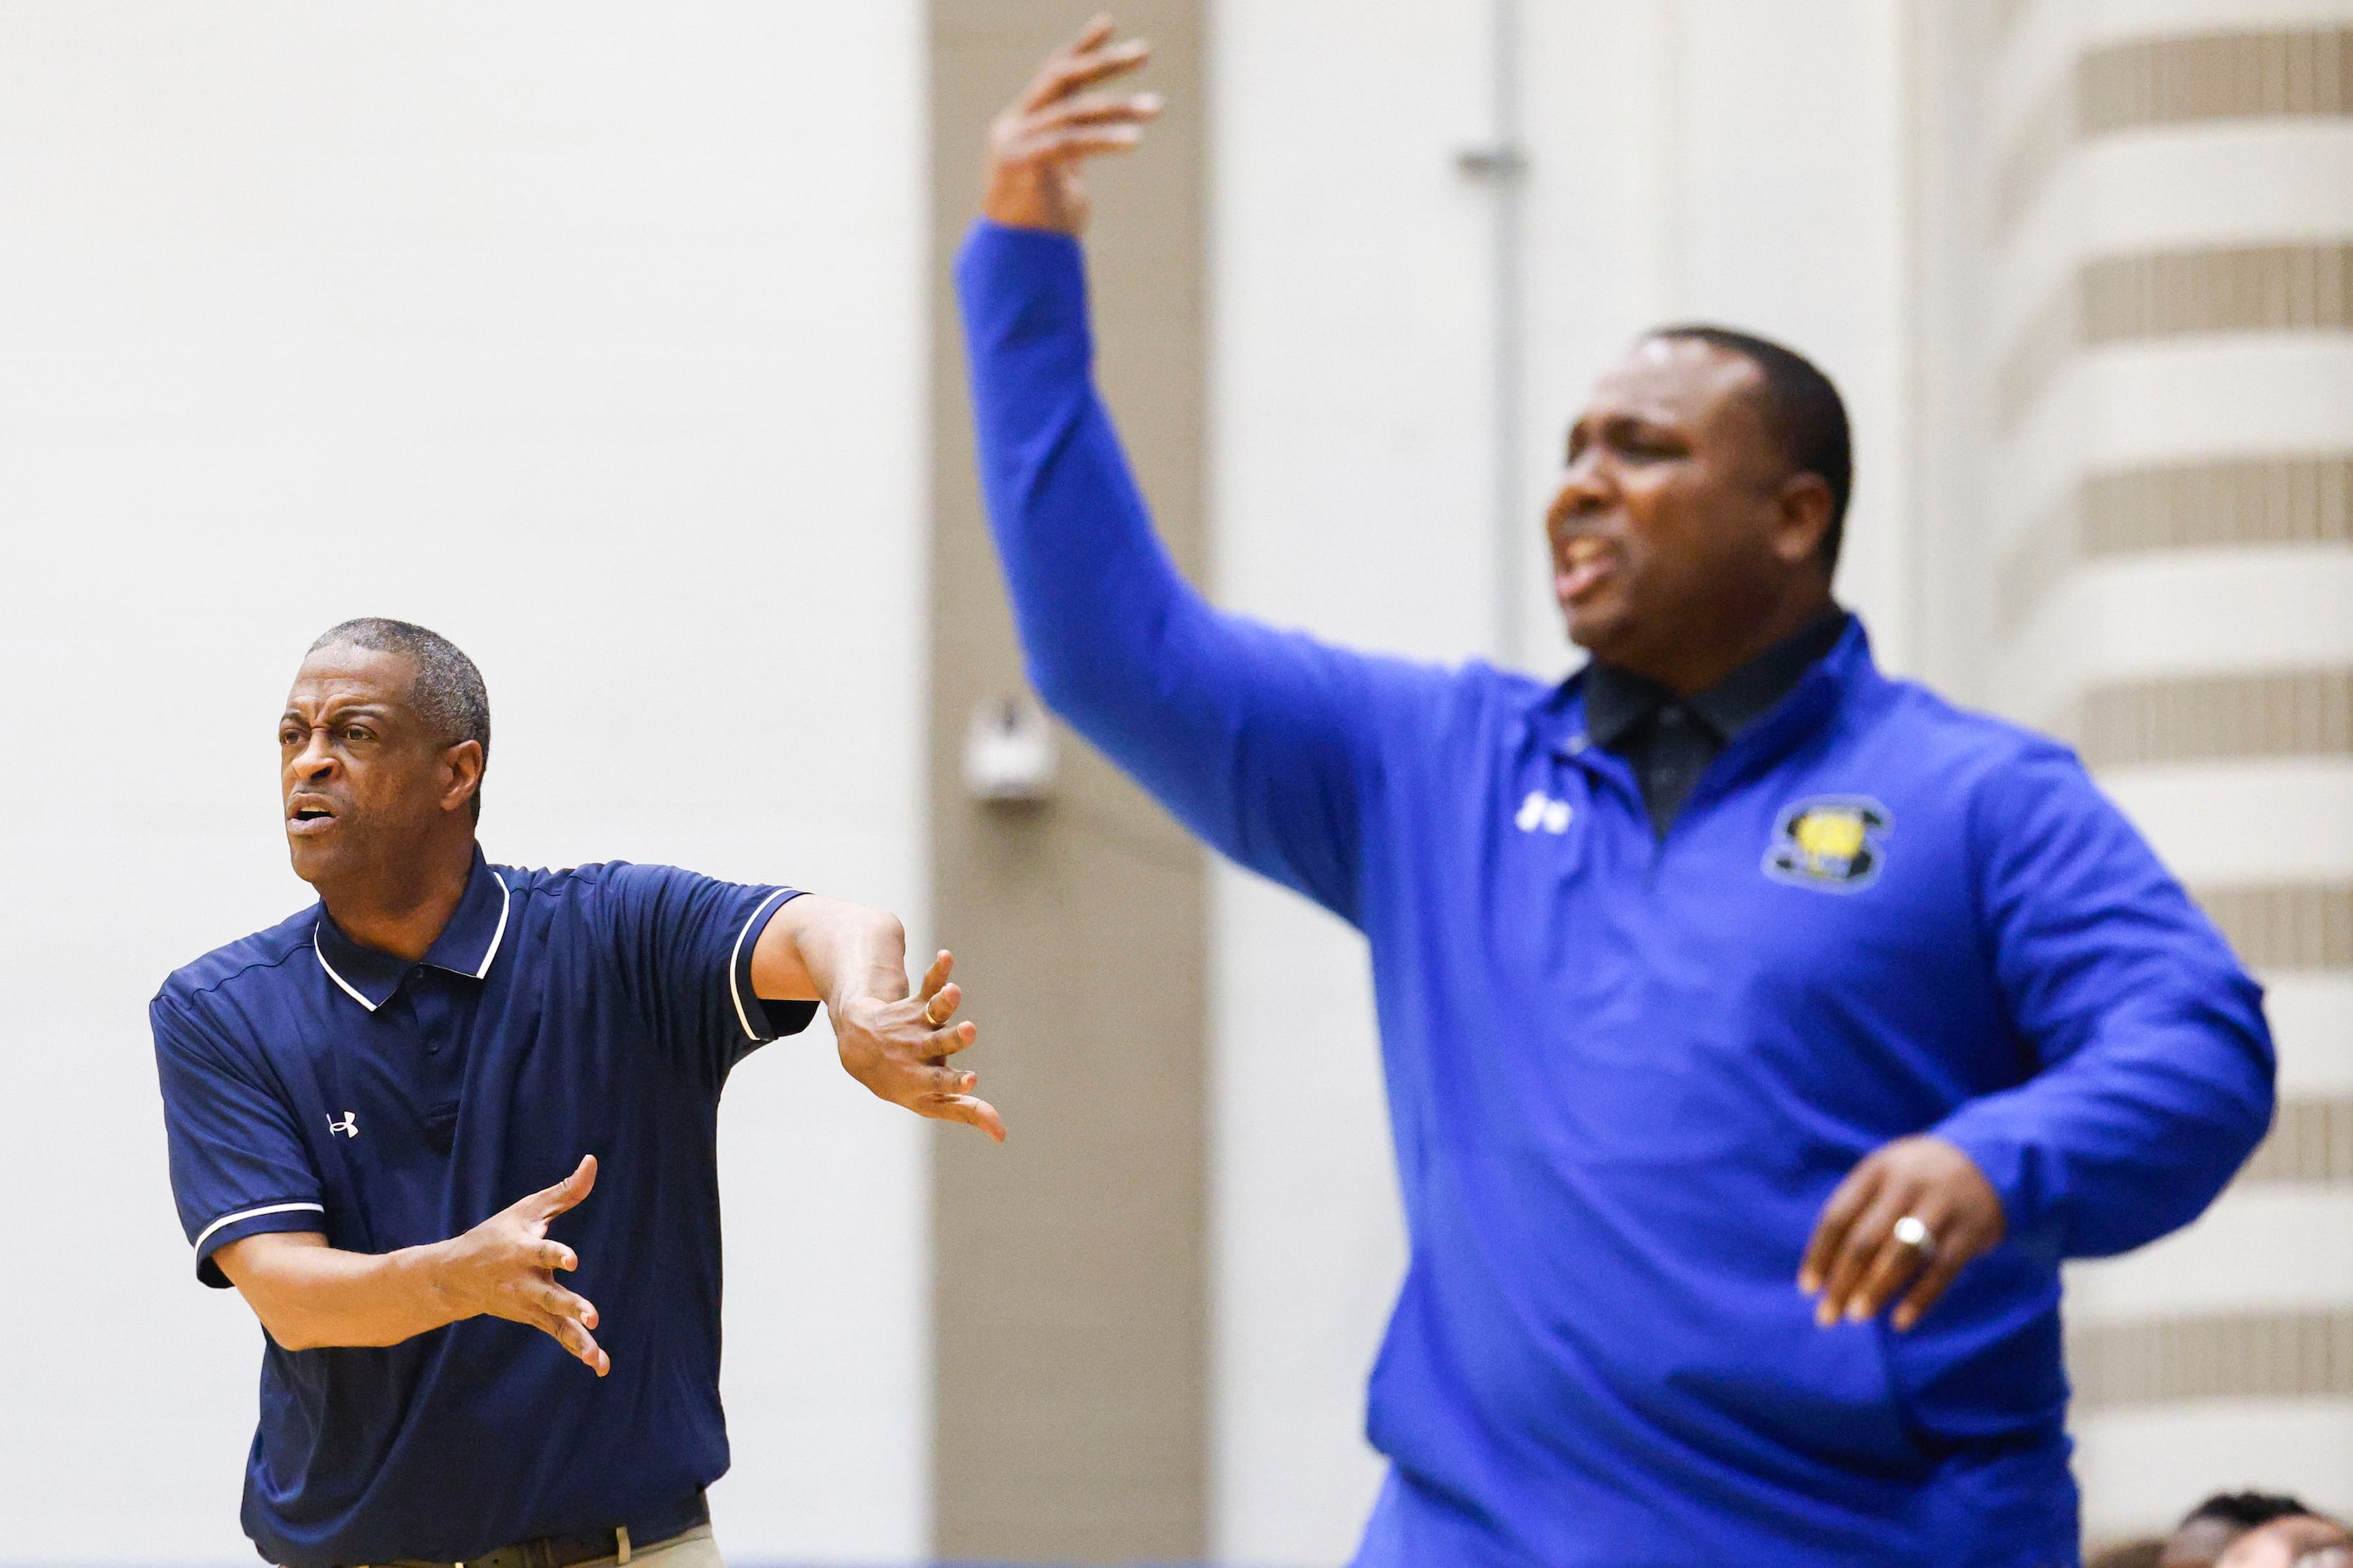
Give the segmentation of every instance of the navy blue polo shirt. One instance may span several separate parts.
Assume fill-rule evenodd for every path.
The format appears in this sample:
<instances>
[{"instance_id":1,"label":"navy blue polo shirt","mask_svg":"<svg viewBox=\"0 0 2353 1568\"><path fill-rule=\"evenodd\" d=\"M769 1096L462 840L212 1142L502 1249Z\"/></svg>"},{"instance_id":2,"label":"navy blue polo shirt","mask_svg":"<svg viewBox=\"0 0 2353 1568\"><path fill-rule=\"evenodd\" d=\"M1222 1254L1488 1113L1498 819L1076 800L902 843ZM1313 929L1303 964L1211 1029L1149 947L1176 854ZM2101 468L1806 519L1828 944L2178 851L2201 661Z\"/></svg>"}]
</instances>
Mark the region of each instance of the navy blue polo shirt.
<instances>
[{"instance_id":1,"label":"navy blue polo shirt","mask_svg":"<svg viewBox=\"0 0 2353 1568\"><path fill-rule=\"evenodd\" d=\"M266 1558L296 1568L417 1559L459 1562L536 1535L673 1521L729 1464L718 1386L722 1267L715 1144L717 1101L731 1068L757 1045L807 1026L815 1003L763 1003L752 993L751 956L762 926L795 890L722 882L672 868L614 863L552 872L490 866L478 849L467 893L423 962L413 963L351 942L319 906L208 954L170 976L151 1005L177 1205L205 1283L227 1286L213 1256L230 1241L264 1231L321 1231L336 1248L374 1255L452 1237L598 1156L596 1190L551 1228L581 1259L565 1281L597 1305L611 1374L601 1380L540 1330L485 1316L382 1348L266 1349L241 1519Z\"/></svg>"}]
</instances>

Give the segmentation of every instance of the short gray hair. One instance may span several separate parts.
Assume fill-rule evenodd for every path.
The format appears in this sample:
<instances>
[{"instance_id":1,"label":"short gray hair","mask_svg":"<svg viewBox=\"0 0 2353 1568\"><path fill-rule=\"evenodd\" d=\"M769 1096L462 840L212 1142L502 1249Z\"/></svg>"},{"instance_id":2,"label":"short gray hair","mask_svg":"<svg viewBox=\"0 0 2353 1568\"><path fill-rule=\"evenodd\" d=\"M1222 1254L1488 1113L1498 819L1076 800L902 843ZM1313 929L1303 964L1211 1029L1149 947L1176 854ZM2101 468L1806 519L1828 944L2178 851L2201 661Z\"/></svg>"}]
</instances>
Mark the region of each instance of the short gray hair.
<instances>
[{"instance_id":1,"label":"short gray hair","mask_svg":"<svg viewBox=\"0 0 2353 1568\"><path fill-rule=\"evenodd\" d=\"M491 741L491 714L486 685L475 662L446 637L420 626L391 618L372 616L349 619L329 629L311 645L311 652L335 646L402 655L411 661L414 672L408 696L411 704L448 746L470 740L480 744L486 764ZM479 816L480 789L472 805Z\"/></svg>"}]
</instances>

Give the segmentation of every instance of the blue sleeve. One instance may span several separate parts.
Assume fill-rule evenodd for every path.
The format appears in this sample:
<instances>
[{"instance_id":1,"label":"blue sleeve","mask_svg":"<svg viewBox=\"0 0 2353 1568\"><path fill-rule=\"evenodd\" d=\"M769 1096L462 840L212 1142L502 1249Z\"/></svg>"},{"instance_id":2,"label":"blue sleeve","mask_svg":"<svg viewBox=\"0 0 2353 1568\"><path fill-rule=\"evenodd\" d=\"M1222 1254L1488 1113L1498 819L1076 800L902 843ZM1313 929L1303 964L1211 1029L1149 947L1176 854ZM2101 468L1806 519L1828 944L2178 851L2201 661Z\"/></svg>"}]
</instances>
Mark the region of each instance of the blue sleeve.
<instances>
[{"instance_id":1,"label":"blue sleeve","mask_svg":"<svg viewBox=\"0 0 2353 1568\"><path fill-rule=\"evenodd\" d=\"M1092 376L1092 353L1082 253L1073 238L979 223L957 258L983 490L1031 682L1044 701L1212 847L1354 921L1358 919L1362 791L1386 721L1432 701L1450 678L1443 670L1349 652L1214 610L1184 578L1161 546Z\"/></svg>"},{"instance_id":2,"label":"blue sleeve","mask_svg":"<svg viewBox=\"0 0 2353 1568\"><path fill-rule=\"evenodd\" d=\"M170 1176L180 1219L193 1248L198 1279L216 1289L230 1285L213 1258L221 1248L246 1237L267 1232L327 1232L322 1182L297 1125L295 1106L270 1083L259 1064L246 1062L199 1009L174 997L168 987L149 1008L166 1121Z\"/></svg>"},{"instance_id":3,"label":"blue sleeve","mask_svg":"<svg viewBox=\"0 0 2353 1568\"><path fill-rule=\"evenodd\" d=\"M2108 1256L2145 1244L2194 1219L2225 1185L2263 1136L2273 1113L2274 1058L2257 985L2143 839L2062 747L2042 745L1989 778L1972 806L1983 928L2012 1021L2034 1055L2035 1072L2022 1086L1966 1104L1937 1130L1970 1154L2001 1195L2013 1237L2063 1256Z\"/></svg>"},{"instance_id":4,"label":"blue sleeve","mask_svg":"<svg viewBox=\"0 0 2353 1568\"><path fill-rule=\"evenodd\" d=\"M815 1016L817 1002L764 1001L753 991L753 952L768 921L799 891L786 887L727 883L675 868L616 862L601 868L601 890L618 963L664 1053L687 1075L716 1094L732 1068L754 1047L806 1028Z\"/></svg>"}]
</instances>

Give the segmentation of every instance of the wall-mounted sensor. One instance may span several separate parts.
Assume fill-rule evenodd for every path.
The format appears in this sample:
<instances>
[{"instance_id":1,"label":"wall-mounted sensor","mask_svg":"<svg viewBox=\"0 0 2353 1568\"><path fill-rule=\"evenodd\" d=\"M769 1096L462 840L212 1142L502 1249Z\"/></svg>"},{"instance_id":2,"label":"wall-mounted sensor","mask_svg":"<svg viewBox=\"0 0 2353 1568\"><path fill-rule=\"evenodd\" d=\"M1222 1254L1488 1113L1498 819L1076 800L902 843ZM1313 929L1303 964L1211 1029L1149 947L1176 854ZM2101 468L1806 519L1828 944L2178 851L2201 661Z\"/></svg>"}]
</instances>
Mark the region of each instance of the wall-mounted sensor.
<instances>
[{"instance_id":1,"label":"wall-mounted sensor","mask_svg":"<svg viewBox=\"0 0 2353 1568\"><path fill-rule=\"evenodd\" d=\"M1036 803L1051 797L1057 769L1057 742L1050 718L1033 696L1026 691L987 697L975 705L967 729L964 754L964 779L968 794L979 801L1001 804Z\"/></svg>"}]
</instances>

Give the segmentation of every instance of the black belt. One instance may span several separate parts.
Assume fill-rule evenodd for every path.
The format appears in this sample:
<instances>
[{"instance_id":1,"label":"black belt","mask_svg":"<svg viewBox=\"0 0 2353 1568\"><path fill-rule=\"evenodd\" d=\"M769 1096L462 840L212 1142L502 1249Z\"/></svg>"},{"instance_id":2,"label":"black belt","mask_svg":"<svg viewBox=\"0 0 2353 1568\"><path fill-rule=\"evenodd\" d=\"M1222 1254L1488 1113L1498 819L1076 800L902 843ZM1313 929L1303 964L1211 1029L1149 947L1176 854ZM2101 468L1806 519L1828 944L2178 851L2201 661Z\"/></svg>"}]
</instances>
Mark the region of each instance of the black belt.
<instances>
[{"instance_id":1,"label":"black belt","mask_svg":"<svg viewBox=\"0 0 2353 1568\"><path fill-rule=\"evenodd\" d=\"M508 1545L457 1564L402 1559L377 1568L573 1568L576 1564L617 1556L625 1531L632 1553L650 1549L710 1521L705 1499L700 1491L685 1501L667 1508L649 1510L626 1525L589 1531L544 1536Z\"/></svg>"}]
</instances>

